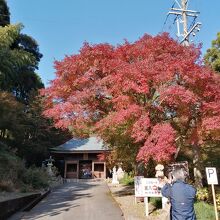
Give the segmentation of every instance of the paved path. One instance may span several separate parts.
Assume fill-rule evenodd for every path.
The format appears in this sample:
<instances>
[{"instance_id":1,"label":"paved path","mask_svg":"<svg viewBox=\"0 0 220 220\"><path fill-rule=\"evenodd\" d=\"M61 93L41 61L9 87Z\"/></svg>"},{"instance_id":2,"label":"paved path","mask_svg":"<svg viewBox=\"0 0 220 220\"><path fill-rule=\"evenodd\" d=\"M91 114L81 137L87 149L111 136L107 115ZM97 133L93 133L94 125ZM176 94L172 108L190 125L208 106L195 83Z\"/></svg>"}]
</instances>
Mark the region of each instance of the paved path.
<instances>
[{"instance_id":1,"label":"paved path","mask_svg":"<svg viewBox=\"0 0 220 220\"><path fill-rule=\"evenodd\" d=\"M58 188L51 193L43 200L29 212L24 212L22 217L16 217L10 218L14 220L16 219L33 220L37 219L41 220L45 220L49 219L54 220L114 220L120 220L124 219L121 211L114 199L112 198L107 185L103 182L73 182L69 183L65 183L62 187Z\"/></svg>"}]
</instances>

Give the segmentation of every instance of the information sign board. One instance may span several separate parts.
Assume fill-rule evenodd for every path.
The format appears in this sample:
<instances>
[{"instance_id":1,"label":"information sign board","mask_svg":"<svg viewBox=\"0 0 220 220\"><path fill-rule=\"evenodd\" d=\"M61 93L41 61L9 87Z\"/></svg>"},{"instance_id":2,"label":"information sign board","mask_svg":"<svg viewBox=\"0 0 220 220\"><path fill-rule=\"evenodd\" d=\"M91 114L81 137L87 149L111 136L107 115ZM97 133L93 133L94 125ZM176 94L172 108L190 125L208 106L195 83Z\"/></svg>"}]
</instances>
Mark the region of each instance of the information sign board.
<instances>
[{"instance_id":1,"label":"information sign board","mask_svg":"<svg viewBox=\"0 0 220 220\"><path fill-rule=\"evenodd\" d=\"M143 196L146 197L162 197L160 186L159 180L156 178L143 178L142 177L141 182L143 189Z\"/></svg>"}]
</instances>

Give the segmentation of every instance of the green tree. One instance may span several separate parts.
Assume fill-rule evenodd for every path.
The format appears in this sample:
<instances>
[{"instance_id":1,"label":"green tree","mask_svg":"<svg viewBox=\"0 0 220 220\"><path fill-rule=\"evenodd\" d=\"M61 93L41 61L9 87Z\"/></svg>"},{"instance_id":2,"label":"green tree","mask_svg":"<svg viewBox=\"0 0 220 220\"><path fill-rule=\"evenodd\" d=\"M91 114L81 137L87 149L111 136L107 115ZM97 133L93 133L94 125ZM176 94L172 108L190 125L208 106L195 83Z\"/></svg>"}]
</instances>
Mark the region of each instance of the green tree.
<instances>
[{"instance_id":1,"label":"green tree","mask_svg":"<svg viewBox=\"0 0 220 220\"><path fill-rule=\"evenodd\" d=\"M39 51L39 47L36 41L31 36L21 33L23 26L20 24L14 25L10 24L10 13L5 0L0 0L0 142L4 143L5 147L7 144L9 152L16 152L16 155L25 160L27 165L33 165L31 164L41 165L41 163L48 155L48 149L49 147L58 145L64 142L70 137L68 133L55 129L52 125L52 121L44 118L42 115L42 108L41 99L38 98L38 90L44 86L40 78L36 72L42 55Z\"/></svg>"},{"instance_id":2,"label":"green tree","mask_svg":"<svg viewBox=\"0 0 220 220\"><path fill-rule=\"evenodd\" d=\"M22 142L18 144L17 142L15 146L19 146L18 151L18 155L24 158L27 164L30 165L34 164L39 166L43 160L49 156L49 148L59 145L65 142L71 138L70 133L57 129L53 127L53 122L50 120L42 116L42 99L39 97L33 94L34 98L29 102L29 107L26 111L26 116L23 120L22 125L23 133Z\"/></svg>"},{"instance_id":3,"label":"green tree","mask_svg":"<svg viewBox=\"0 0 220 220\"><path fill-rule=\"evenodd\" d=\"M38 67L39 62L43 55L39 51L39 47L36 41L32 37L25 34L21 33L22 28L22 24L16 25L10 25L10 13L5 0L0 0L0 60L0 90L5 91L11 92L16 96L18 100L28 105L29 100L29 96L32 90L36 91L40 88L43 88L44 86L40 78L35 72Z\"/></svg>"},{"instance_id":4,"label":"green tree","mask_svg":"<svg viewBox=\"0 0 220 220\"><path fill-rule=\"evenodd\" d=\"M9 9L5 0L0 0L0 26L5 26L9 24L10 24L10 14Z\"/></svg>"},{"instance_id":5,"label":"green tree","mask_svg":"<svg viewBox=\"0 0 220 220\"><path fill-rule=\"evenodd\" d=\"M217 37L216 39L212 41L212 47L208 49L204 57L205 63L206 65L211 66L212 69L218 72L220 72L220 31L218 34L217 32Z\"/></svg>"},{"instance_id":6,"label":"green tree","mask_svg":"<svg viewBox=\"0 0 220 220\"><path fill-rule=\"evenodd\" d=\"M31 54L34 58L34 62L33 62L28 65L24 66L21 68L17 70L18 76L18 77L13 86L14 91L16 92L16 96L17 98L25 103L29 103L29 95L32 94L32 91L36 91L39 89L43 88L44 86L40 78L36 72L34 71L39 68L38 67L39 62L42 57L42 55L39 51L39 47L37 43L33 38L29 36L24 34L20 34L14 45L13 44L14 49L23 50Z\"/></svg>"},{"instance_id":7,"label":"green tree","mask_svg":"<svg viewBox=\"0 0 220 220\"><path fill-rule=\"evenodd\" d=\"M28 109L25 104L20 103L13 95L7 92L0 92L0 142L6 143L9 149L10 149L26 161L26 165L30 166L34 164L39 166L43 160L49 156L49 148L59 145L65 142L70 139L70 135L68 132L57 129L52 126L52 121L43 117L42 114L42 100L34 94L33 95L34 98L30 101Z\"/></svg>"},{"instance_id":8,"label":"green tree","mask_svg":"<svg viewBox=\"0 0 220 220\"><path fill-rule=\"evenodd\" d=\"M29 100L29 96L32 90L36 91L40 88L43 88L44 86L39 76L35 73L35 69L36 69L42 55L39 52L38 46L36 42L31 38L21 34L22 25L9 25L4 27L0 27L0 91L7 91L12 93L21 101L26 104L27 104ZM27 39L23 43L23 47L21 43L17 43L22 40ZM15 46L19 44L19 47Z\"/></svg>"},{"instance_id":9,"label":"green tree","mask_svg":"<svg viewBox=\"0 0 220 220\"><path fill-rule=\"evenodd\" d=\"M10 146L10 142L16 138L17 137L18 137L22 130L22 126L21 122L24 117L24 110L23 112L24 107L23 104L19 103L12 94L5 92L0 92L0 139L9 144Z\"/></svg>"},{"instance_id":10,"label":"green tree","mask_svg":"<svg viewBox=\"0 0 220 220\"><path fill-rule=\"evenodd\" d=\"M19 74L19 70L20 70L36 63L34 56L29 52L21 49L17 49L17 48L12 49L12 45L16 42L16 40L19 36L22 26L20 25L9 25L4 27L0 27L0 90L3 91L8 91L13 93L16 94L15 83L18 82Z\"/></svg>"}]
</instances>

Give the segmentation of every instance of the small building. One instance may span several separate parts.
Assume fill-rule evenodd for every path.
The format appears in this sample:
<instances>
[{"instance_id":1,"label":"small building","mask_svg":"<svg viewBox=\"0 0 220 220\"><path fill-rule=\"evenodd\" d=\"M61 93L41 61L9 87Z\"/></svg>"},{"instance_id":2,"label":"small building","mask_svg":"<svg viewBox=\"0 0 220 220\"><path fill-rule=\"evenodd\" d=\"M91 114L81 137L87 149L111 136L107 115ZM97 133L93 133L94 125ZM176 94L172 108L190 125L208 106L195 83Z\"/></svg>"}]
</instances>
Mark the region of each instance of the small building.
<instances>
[{"instance_id":1,"label":"small building","mask_svg":"<svg viewBox=\"0 0 220 220\"><path fill-rule=\"evenodd\" d=\"M104 146L103 141L95 137L90 137L86 139L81 139L73 138L65 143L57 147L51 148L51 153L56 162L56 166L58 167L61 172L63 177L69 179L78 179L101 178L106 178L107 175L106 162L100 159L99 155L108 151Z\"/></svg>"}]
</instances>

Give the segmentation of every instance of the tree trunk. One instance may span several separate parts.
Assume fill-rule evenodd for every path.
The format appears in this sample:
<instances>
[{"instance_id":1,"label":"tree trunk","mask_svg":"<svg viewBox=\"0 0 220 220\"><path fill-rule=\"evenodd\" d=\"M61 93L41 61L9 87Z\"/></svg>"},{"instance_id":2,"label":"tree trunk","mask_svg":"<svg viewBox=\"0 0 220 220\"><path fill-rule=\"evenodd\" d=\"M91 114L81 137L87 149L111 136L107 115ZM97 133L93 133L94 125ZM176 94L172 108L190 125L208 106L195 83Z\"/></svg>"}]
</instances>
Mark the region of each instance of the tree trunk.
<instances>
[{"instance_id":1,"label":"tree trunk","mask_svg":"<svg viewBox=\"0 0 220 220\"><path fill-rule=\"evenodd\" d=\"M193 148L193 163L194 179L196 187L200 188L203 187L202 179L201 166L202 168L201 163L201 157L200 146L198 145L194 145Z\"/></svg>"}]
</instances>

